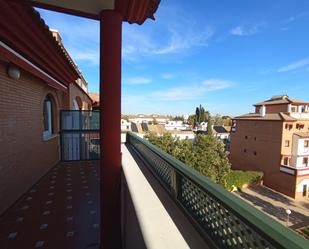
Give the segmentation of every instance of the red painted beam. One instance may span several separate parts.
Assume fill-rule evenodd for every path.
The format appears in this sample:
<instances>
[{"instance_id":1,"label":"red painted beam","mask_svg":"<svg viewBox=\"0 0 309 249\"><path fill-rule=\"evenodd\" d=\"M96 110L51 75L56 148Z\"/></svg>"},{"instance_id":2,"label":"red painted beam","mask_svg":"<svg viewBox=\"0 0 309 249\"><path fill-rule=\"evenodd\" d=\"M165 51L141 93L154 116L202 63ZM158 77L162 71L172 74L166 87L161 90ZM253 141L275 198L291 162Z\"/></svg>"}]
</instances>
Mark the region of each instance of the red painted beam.
<instances>
[{"instance_id":1,"label":"red painted beam","mask_svg":"<svg viewBox=\"0 0 309 249\"><path fill-rule=\"evenodd\" d=\"M100 108L101 112L100 117L101 159L100 165L101 173L101 248L108 249L121 248L121 221L120 196L121 164L121 108L121 50L122 28L122 16L117 12L113 10L105 10L101 12L100 29Z\"/></svg>"}]
</instances>

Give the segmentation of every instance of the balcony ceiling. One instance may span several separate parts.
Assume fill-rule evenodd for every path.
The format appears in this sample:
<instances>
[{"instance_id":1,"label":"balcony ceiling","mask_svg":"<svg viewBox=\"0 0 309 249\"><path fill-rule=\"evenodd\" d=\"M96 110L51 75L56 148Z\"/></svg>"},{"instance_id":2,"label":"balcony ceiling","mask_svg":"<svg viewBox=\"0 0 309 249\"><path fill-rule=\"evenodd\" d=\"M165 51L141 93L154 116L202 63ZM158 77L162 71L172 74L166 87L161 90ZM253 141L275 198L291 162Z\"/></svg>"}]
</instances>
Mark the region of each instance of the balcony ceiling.
<instances>
[{"instance_id":1,"label":"balcony ceiling","mask_svg":"<svg viewBox=\"0 0 309 249\"><path fill-rule=\"evenodd\" d=\"M28 0L32 5L38 7L56 11L69 14L85 17L93 19L99 19L100 13L103 10L111 10L115 9L122 14L124 20L130 23L134 23L141 24L148 18L154 19L153 15L159 6L160 0L93 0L89 1L81 0L74 0L69 1L65 0Z\"/></svg>"},{"instance_id":2,"label":"balcony ceiling","mask_svg":"<svg viewBox=\"0 0 309 249\"><path fill-rule=\"evenodd\" d=\"M110 9L114 9L115 4L115 0L89 0L91 1L79 0L70 1L64 0L33 0L31 1L35 3L35 5L42 5L42 8L45 4L46 6L44 7L56 8L65 10L73 12L80 12L80 14L82 14L92 16L98 16L101 10Z\"/></svg>"}]
</instances>

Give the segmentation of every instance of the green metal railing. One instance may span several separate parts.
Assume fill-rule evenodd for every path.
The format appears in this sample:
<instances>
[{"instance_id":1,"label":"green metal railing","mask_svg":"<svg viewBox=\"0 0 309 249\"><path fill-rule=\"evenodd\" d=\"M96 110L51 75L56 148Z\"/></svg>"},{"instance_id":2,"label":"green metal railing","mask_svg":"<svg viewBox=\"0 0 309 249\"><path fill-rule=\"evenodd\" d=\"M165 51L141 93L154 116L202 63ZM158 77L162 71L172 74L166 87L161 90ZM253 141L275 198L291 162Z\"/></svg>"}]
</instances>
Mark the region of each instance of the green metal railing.
<instances>
[{"instance_id":1,"label":"green metal railing","mask_svg":"<svg viewBox=\"0 0 309 249\"><path fill-rule=\"evenodd\" d=\"M227 191L223 188L210 180L196 171L150 143L131 132L127 132L127 142L149 167L178 205L184 212L211 246L211 248L263 248L309 249L309 242L291 230L285 227L263 213Z\"/></svg>"}]
</instances>

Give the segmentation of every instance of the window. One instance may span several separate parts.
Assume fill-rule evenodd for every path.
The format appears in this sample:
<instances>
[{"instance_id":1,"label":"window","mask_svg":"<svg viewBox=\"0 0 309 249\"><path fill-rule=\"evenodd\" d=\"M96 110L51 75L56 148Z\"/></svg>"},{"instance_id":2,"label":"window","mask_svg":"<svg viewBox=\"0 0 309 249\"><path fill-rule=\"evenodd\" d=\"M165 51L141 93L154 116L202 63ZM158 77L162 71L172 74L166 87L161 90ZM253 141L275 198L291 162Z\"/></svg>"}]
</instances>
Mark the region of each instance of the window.
<instances>
[{"instance_id":1,"label":"window","mask_svg":"<svg viewBox=\"0 0 309 249\"><path fill-rule=\"evenodd\" d=\"M244 153L248 152L247 151L247 149L244 149Z\"/></svg>"},{"instance_id":2,"label":"window","mask_svg":"<svg viewBox=\"0 0 309 249\"><path fill-rule=\"evenodd\" d=\"M302 105L301 110L302 113L306 112L306 110L305 106L303 106Z\"/></svg>"},{"instance_id":3,"label":"window","mask_svg":"<svg viewBox=\"0 0 309 249\"><path fill-rule=\"evenodd\" d=\"M285 147L289 147L290 145L290 141L289 140L285 140Z\"/></svg>"},{"instance_id":4,"label":"window","mask_svg":"<svg viewBox=\"0 0 309 249\"><path fill-rule=\"evenodd\" d=\"M248 139L247 135L246 137L245 135L245 139Z\"/></svg>"},{"instance_id":5,"label":"window","mask_svg":"<svg viewBox=\"0 0 309 249\"><path fill-rule=\"evenodd\" d=\"M309 147L309 140L305 140L304 143L304 147L307 148Z\"/></svg>"},{"instance_id":6,"label":"window","mask_svg":"<svg viewBox=\"0 0 309 249\"><path fill-rule=\"evenodd\" d=\"M257 155L257 152L255 151L252 153L255 155Z\"/></svg>"},{"instance_id":7,"label":"window","mask_svg":"<svg viewBox=\"0 0 309 249\"><path fill-rule=\"evenodd\" d=\"M304 124L303 124L299 123L301 124L296 124L296 128L299 129L303 129L304 128Z\"/></svg>"},{"instance_id":8,"label":"window","mask_svg":"<svg viewBox=\"0 0 309 249\"><path fill-rule=\"evenodd\" d=\"M53 116L52 103L51 98L47 95L44 101L43 108L43 123L44 127L43 134L43 138L47 138L51 136L53 131Z\"/></svg>"},{"instance_id":9,"label":"window","mask_svg":"<svg viewBox=\"0 0 309 249\"><path fill-rule=\"evenodd\" d=\"M304 166L308 166L308 158L306 157L307 158L303 158L303 164Z\"/></svg>"},{"instance_id":10,"label":"window","mask_svg":"<svg viewBox=\"0 0 309 249\"><path fill-rule=\"evenodd\" d=\"M283 164L285 165L289 165L289 158L288 157L284 157L284 161Z\"/></svg>"},{"instance_id":11,"label":"window","mask_svg":"<svg viewBox=\"0 0 309 249\"><path fill-rule=\"evenodd\" d=\"M297 112L297 108L294 106L292 107L291 108L291 112Z\"/></svg>"},{"instance_id":12,"label":"window","mask_svg":"<svg viewBox=\"0 0 309 249\"><path fill-rule=\"evenodd\" d=\"M293 124L290 124L286 123L285 125L285 129L291 130L293 128Z\"/></svg>"}]
</instances>

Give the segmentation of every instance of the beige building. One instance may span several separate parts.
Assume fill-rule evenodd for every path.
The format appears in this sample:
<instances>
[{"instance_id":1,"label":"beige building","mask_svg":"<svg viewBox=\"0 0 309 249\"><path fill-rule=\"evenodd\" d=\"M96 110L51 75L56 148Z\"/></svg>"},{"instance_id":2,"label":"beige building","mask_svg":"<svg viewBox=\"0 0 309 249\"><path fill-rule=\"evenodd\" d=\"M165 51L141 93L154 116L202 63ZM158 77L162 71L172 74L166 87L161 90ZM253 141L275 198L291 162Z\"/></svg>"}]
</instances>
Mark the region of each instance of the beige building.
<instances>
[{"instance_id":1,"label":"beige building","mask_svg":"<svg viewBox=\"0 0 309 249\"><path fill-rule=\"evenodd\" d=\"M230 157L233 169L250 170L258 170L264 172L264 185L269 187L294 198L308 197L309 177L309 165L308 161L309 155L309 102L290 99L287 95L282 96L275 96L268 100L260 103L255 104L255 112L233 118L233 126L231 132L231 153Z\"/></svg>"}]
</instances>

